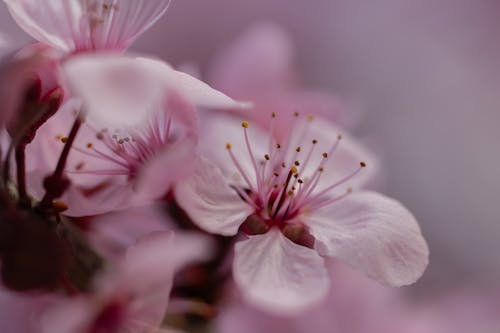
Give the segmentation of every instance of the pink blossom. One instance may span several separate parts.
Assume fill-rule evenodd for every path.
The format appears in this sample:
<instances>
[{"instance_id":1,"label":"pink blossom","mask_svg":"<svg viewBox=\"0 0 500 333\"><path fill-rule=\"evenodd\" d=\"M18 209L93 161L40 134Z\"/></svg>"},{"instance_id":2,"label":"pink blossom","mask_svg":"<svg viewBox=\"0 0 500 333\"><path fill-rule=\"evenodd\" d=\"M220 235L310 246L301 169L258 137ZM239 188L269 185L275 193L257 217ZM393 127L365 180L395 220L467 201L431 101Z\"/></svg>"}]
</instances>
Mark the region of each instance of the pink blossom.
<instances>
[{"instance_id":1,"label":"pink blossom","mask_svg":"<svg viewBox=\"0 0 500 333\"><path fill-rule=\"evenodd\" d=\"M155 232L141 238L135 245L128 249L125 257L116 265L115 270L106 273L98 280L92 293L71 298L63 301L47 310L41 320L42 332L59 333L73 332L79 333L114 332L157 332L166 310L173 279L174 267L170 264L174 253L172 233L168 232Z\"/></svg>"},{"instance_id":2,"label":"pink blossom","mask_svg":"<svg viewBox=\"0 0 500 333\"><path fill-rule=\"evenodd\" d=\"M39 41L49 45L66 53L75 52L101 50L123 50L129 47L137 37L150 27L161 17L168 7L170 0L35 0L4 0L12 16L19 26L34 38Z\"/></svg>"},{"instance_id":3,"label":"pink blossom","mask_svg":"<svg viewBox=\"0 0 500 333\"><path fill-rule=\"evenodd\" d=\"M265 22L256 24L247 30L236 40L218 54L208 76L208 81L217 88L235 98L254 102L254 108L244 117L249 117L261 126L265 127L269 124L268 117L270 109L280 114L280 122L276 123L274 129L275 135L287 135L287 131L293 119L293 113L298 110L303 113L319 115L338 122L342 120L341 104L336 96L328 93L304 88L301 84L298 72L297 74L294 44L290 36L279 25L269 22Z\"/></svg>"},{"instance_id":4,"label":"pink blossom","mask_svg":"<svg viewBox=\"0 0 500 333\"><path fill-rule=\"evenodd\" d=\"M93 54L72 57L63 67L67 81L75 95L81 97L68 100L57 114L43 126L33 144L28 148L32 156L30 184L35 196L41 197L45 190L42 186L43 180L55 167L64 143L72 125L83 113L87 120L81 127L68 159L66 171L73 184L61 198L69 207L67 214L72 216L93 215L124 208L128 205L141 205L157 199L168 192L175 182L182 180L190 172L197 138L197 116L194 107L238 108L244 106L189 75L174 70L167 64L158 60L120 56Z\"/></svg>"},{"instance_id":5,"label":"pink blossom","mask_svg":"<svg viewBox=\"0 0 500 333\"><path fill-rule=\"evenodd\" d=\"M397 201L377 193L360 190L370 181L371 175L365 168L372 160L371 154L345 132L341 138L339 129L323 119L297 116L286 141L280 141L246 122L242 123L243 129L228 117L216 117L208 124L210 136L201 140L202 150L210 159L198 157L194 176L176 186L175 195L180 205L199 226L210 232L225 235L235 235L240 229L247 237L236 244L232 275L248 301L269 311L280 312L294 312L319 301L327 295L329 280L324 263L324 257L338 258L377 281L394 286L411 284L421 276L428 262L428 249L414 216ZM279 115L270 117L271 124L279 119Z\"/></svg>"}]
</instances>

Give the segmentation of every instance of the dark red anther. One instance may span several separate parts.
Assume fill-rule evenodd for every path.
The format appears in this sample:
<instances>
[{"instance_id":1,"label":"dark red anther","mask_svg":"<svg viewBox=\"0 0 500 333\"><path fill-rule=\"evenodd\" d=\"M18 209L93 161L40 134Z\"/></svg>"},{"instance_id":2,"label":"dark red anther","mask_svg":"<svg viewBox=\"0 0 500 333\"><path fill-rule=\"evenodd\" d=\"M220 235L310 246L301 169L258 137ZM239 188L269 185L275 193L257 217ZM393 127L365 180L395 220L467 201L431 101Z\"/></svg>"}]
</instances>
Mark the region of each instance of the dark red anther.
<instances>
[{"instance_id":1,"label":"dark red anther","mask_svg":"<svg viewBox=\"0 0 500 333\"><path fill-rule=\"evenodd\" d=\"M249 216L248 216L246 220L244 222L241 227L241 229L245 234L250 235L257 235L266 233L270 228L271 226L269 223L257 214L253 214Z\"/></svg>"},{"instance_id":2,"label":"dark red anther","mask_svg":"<svg viewBox=\"0 0 500 333\"><path fill-rule=\"evenodd\" d=\"M289 239L295 243L312 249L314 247L315 239L310 233L307 226L301 223L288 223L283 226L281 230L284 235Z\"/></svg>"}]
</instances>

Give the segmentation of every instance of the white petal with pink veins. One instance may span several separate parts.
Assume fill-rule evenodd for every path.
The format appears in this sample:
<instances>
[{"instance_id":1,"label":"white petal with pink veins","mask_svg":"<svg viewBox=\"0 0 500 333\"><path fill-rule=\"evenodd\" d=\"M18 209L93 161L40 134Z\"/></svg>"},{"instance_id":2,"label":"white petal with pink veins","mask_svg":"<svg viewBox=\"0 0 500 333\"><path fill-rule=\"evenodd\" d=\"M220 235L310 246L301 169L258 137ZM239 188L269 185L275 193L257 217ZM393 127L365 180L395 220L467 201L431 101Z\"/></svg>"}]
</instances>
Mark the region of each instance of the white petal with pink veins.
<instances>
[{"instance_id":1,"label":"white petal with pink veins","mask_svg":"<svg viewBox=\"0 0 500 333\"><path fill-rule=\"evenodd\" d=\"M116 49L121 50L126 48L141 34L157 21L168 7L170 0L93 0L89 1L77 0L4 0L7 5L12 16L21 28L37 40L50 45L66 52L88 50Z\"/></svg>"},{"instance_id":2,"label":"white petal with pink veins","mask_svg":"<svg viewBox=\"0 0 500 333\"><path fill-rule=\"evenodd\" d=\"M328 294L329 279L323 259L313 250L296 244L288 239L278 230L273 228L266 234L251 237L246 240L238 242L235 247L235 256L233 266L233 273L235 281L240 288L246 300L263 309L278 314L293 314L321 301Z\"/></svg>"},{"instance_id":3,"label":"white petal with pink veins","mask_svg":"<svg viewBox=\"0 0 500 333\"><path fill-rule=\"evenodd\" d=\"M310 231L316 240L315 246L322 255L338 258L370 277L382 283L394 286L408 285L415 282L423 273L428 263L428 257L429 251L416 220L410 212L397 201L374 192L355 192L341 200L309 214L304 213L299 218L310 227Z\"/></svg>"},{"instance_id":4,"label":"white petal with pink veins","mask_svg":"<svg viewBox=\"0 0 500 333\"><path fill-rule=\"evenodd\" d=\"M198 156L194 162L194 174L189 178L177 185L174 191L177 202L186 212L195 223L203 229L210 232L227 236L234 235L238 232L239 227L253 211L252 207L241 199L234 189L229 186L225 178L217 167L206 159Z\"/></svg>"}]
</instances>

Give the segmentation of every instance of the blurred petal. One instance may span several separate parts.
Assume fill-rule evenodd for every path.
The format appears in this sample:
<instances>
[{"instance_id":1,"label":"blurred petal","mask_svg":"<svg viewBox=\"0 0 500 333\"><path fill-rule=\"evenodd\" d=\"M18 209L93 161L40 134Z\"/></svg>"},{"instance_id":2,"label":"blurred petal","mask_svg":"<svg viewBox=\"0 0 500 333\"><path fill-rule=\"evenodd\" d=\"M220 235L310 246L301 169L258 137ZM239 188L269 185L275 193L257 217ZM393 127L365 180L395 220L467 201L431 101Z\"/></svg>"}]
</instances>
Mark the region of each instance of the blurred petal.
<instances>
[{"instance_id":1,"label":"blurred petal","mask_svg":"<svg viewBox=\"0 0 500 333\"><path fill-rule=\"evenodd\" d=\"M205 158L198 156L194 162L194 173L192 177L180 183L175 189L175 196L178 203L196 224L205 230L214 233L228 236L236 234L240 226L248 216L252 213L253 209L250 205L244 202L234 190L228 184L218 168Z\"/></svg>"},{"instance_id":2,"label":"blurred petal","mask_svg":"<svg viewBox=\"0 0 500 333\"><path fill-rule=\"evenodd\" d=\"M329 278L323 259L313 250L296 244L287 239L279 230L272 228L267 234L253 236L246 240L238 242L235 246L235 257L233 265L233 274L236 282L242 291L244 297L250 302L269 312L279 314L291 314L296 313L320 301L327 295L329 286Z\"/></svg>"},{"instance_id":3,"label":"blurred petal","mask_svg":"<svg viewBox=\"0 0 500 333\"><path fill-rule=\"evenodd\" d=\"M140 197L152 200L160 197L164 194L171 188L173 184L180 182L188 176L193 171L193 165L192 161L195 155L195 143L191 140L184 140L167 146L148 161L144 165L140 170L134 188Z\"/></svg>"},{"instance_id":4,"label":"blurred petal","mask_svg":"<svg viewBox=\"0 0 500 333\"><path fill-rule=\"evenodd\" d=\"M172 257L175 252L174 241L174 234L170 231L154 231L140 238L137 243L128 249L125 257L120 267L120 282L112 280L111 282L122 284L120 286L126 290L135 290L139 292L146 290L154 290L155 288L166 289L170 288L173 280L174 268Z\"/></svg>"},{"instance_id":5,"label":"blurred petal","mask_svg":"<svg viewBox=\"0 0 500 333\"><path fill-rule=\"evenodd\" d=\"M293 81L292 65L293 61L293 48L289 36L278 26L271 23L261 23L251 28L239 39L222 53L217 60L210 76L210 80L216 88L236 98L249 99L260 99L277 94L287 89Z\"/></svg>"},{"instance_id":6,"label":"blurred petal","mask_svg":"<svg viewBox=\"0 0 500 333\"><path fill-rule=\"evenodd\" d=\"M69 59L63 66L65 76L74 94L83 99L86 111L90 120L103 127L108 126L119 127L125 127L142 123L155 111L161 108L167 91L162 85L158 74L144 69L141 63L130 57L122 57L110 55L96 54L77 56Z\"/></svg>"},{"instance_id":7,"label":"blurred petal","mask_svg":"<svg viewBox=\"0 0 500 333\"><path fill-rule=\"evenodd\" d=\"M217 90L214 89L207 84L190 75L180 71L175 70L165 62L149 58L137 58L144 66L149 68L153 72L162 77L166 85L180 94L194 105L207 108L224 109L245 109L250 107L251 103L239 102L235 101L226 95Z\"/></svg>"},{"instance_id":8,"label":"blurred petal","mask_svg":"<svg viewBox=\"0 0 500 333\"><path fill-rule=\"evenodd\" d=\"M299 218L310 227L310 231L316 239L315 246L321 254L338 258L370 277L382 283L394 286L400 286L414 283L423 273L428 263L429 251L416 220L410 212L398 202L375 192L354 192L338 202L308 214L304 214Z\"/></svg>"},{"instance_id":9,"label":"blurred petal","mask_svg":"<svg viewBox=\"0 0 500 333\"><path fill-rule=\"evenodd\" d=\"M90 119L101 125L106 125L114 127L125 127L142 123L154 112L162 108L170 92L178 93L189 102L197 106L219 108L238 108L246 105L234 101L225 95L211 88L206 84L184 73L174 70L167 64L158 60L101 54L92 54L73 57L63 65L66 78L74 93L83 99Z\"/></svg>"}]
</instances>

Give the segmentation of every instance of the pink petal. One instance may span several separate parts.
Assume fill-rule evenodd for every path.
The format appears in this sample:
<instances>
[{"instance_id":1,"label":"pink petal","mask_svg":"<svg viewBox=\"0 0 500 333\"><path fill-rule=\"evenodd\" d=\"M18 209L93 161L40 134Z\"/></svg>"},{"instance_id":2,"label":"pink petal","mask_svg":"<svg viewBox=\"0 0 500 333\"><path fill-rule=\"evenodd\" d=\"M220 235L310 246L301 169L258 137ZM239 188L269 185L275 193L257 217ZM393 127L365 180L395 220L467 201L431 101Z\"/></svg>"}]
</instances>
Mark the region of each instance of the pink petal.
<instances>
[{"instance_id":1,"label":"pink petal","mask_svg":"<svg viewBox=\"0 0 500 333\"><path fill-rule=\"evenodd\" d=\"M66 299L59 302L48 308L40 319L39 326L40 324L40 332L45 333L56 333L79 332L85 331L90 324L96 311L93 308L91 303L86 299L82 297L78 297L74 299Z\"/></svg>"},{"instance_id":2,"label":"pink petal","mask_svg":"<svg viewBox=\"0 0 500 333\"><path fill-rule=\"evenodd\" d=\"M168 7L170 0L125 0L117 1L115 7L110 4L108 9L103 9L103 1L74 1L52 0L4 0L7 5L12 16L21 28L37 40L50 45L66 52L86 50L105 49L125 49L141 34L157 21Z\"/></svg>"},{"instance_id":3,"label":"pink petal","mask_svg":"<svg viewBox=\"0 0 500 333\"><path fill-rule=\"evenodd\" d=\"M251 103L235 101L221 92L212 88L207 84L188 74L174 69L166 63L162 61L149 58L137 58L144 66L161 77L168 88L172 89L196 106L208 108L223 109L247 109L251 107Z\"/></svg>"},{"instance_id":4,"label":"pink petal","mask_svg":"<svg viewBox=\"0 0 500 333\"><path fill-rule=\"evenodd\" d=\"M233 266L233 273L235 281L242 291L243 295L247 301L267 311L277 314L289 314L296 313L322 300L328 294L329 282L328 274L323 259L314 250L295 244L282 235L280 231L274 228L265 234L251 237L246 240L237 243L235 247L235 256Z\"/></svg>"},{"instance_id":5,"label":"pink petal","mask_svg":"<svg viewBox=\"0 0 500 333\"><path fill-rule=\"evenodd\" d=\"M162 107L167 91L162 85L158 74L144 69L142 63L131 57L123 57L106 54L90 54L70 58L63 66L65 76L71 88L75 95L82 98L84 102L84 108L90 120L102 127L121 128L144 123L151 114Z\"/></svg>"},{"instance_id":6,"label":"pink petal","mask_svg":"<svg viewBox=\"0 0 500 333\"><path fill-rule=\"evenodd\" d=\"M168 145L161 151L145 163L139 172L134 188L142 198L152 200L156 199L167 193L175 183L181 182L184 179L192 172L193 168L192 161L195 155L195 142L192 140L185 140L183 141Z\"/></svg>"},{"instance_id":7,"label":"pink petal","mask_svg":"<svg viewBox=\"0 0 500 333\"><path fill-rule=\"evenodd\" d=\"M162 61L144 58L138 58L105 54L92 54L73 57L62 66L68 83L74 93L83 99L89 118L101 126L120 127L125 127L144 123L153 113L164 107L169 91L179 94L189 102L197 106L220 108L240 108L246 105L234 101L225 95L211 88L204 83L184 73L176 71Z\"/></svg>"},{"instance_id":8,"label":"pink petal","mask_svg":"<svg viewBox=\"0 0 500 333\"><path fill-rule=\"evenodd\" d=\"M239 227L252 212L253 208L239 197L235 190L230 187L218 168L205 158L201 157L197 157L194 162L194 174L186 180L180 183L175 189L175 196L178 203L187 213L196 224L205 230L213 233L230 236L235 235L238 231Z\"/></svg>"},{"instance_id":9,"label":"pink petal","mask_svg":"<svg viewBox=\"0 0 500 333\"><path fill-rule=\"evenodd\" d=\"M138 239L147 235L155 231L172 231L176 234L173 238L175 251L170 253L170 258L175 270L183 267L187 264L195 262L202 262L211 258L214 251L214 244L212 238L204 234L196 232L188 232L175 229L175 224L161 206L149 205L150 206L139 207L100 216L93 220L91 234L93 242L97 247L100 253L104 253L113 259L123 255L126 249L134 245Z\"/></svg>"},{"instance_id":10,"label":"pink petal","mask_svg":"<svg viewBox=\"0 0 500 333\"><path fill-rule=\"evenodd\" d=\"M308 214L304 214L299 218L310 227L310 231L316 239L315 246L321 254L338 258L370 277L382 283L394 286L400 286L414 283L423 273L428 263L428 257L429 251L416 220L410 212L398 202L375 192L355 192L340 201Z\"/></svg>"},{"instance_id":11,"label":"pink petal","mask_svg":"<svg viewBox=\"0 0 500 333\"><path fill-rule=\"evenodd\" d=\"M268 96L272 96L290 88L293 82L293 50L292 43L289 37L280 27L270 23L261 23L251 28L241 37L221 54L214 65L210 79L214 86L228 94L237 98L252 99L262 99Z\"/></svg>"},{"instance_id":12,"label":"pink petal","mask_svg":"<svg viewBox=\"0 0 500 333\"><path fill-rule=\"evenodd\" d=\"M107 289L114 290L122 290L136 294L146 294L155 289L164 290L169 290L172 284L175 267L172 257L175 252L174 244L174 234L170 231L154 231L140 238L135 245L129 248L124 259L118 267L119 271L118 277L113 276L109 279L105 277L101 283L100 287L103 291Z\"/></svg>"}]
</instances>

